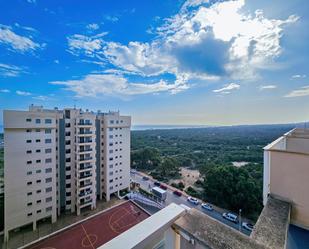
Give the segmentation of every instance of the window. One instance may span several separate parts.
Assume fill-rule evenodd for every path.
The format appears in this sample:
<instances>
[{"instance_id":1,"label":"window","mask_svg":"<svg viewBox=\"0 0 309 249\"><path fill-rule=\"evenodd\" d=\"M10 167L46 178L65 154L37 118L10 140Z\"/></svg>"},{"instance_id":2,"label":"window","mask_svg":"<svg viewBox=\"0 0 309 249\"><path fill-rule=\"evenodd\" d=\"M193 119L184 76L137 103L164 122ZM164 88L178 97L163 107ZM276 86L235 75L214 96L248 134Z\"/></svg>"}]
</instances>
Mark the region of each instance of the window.
<instances>
[{"instance_id":1,"label":"window","mask_svg":"<svg viewBox=\"0 0 309 249\"><path fill-rule=\"evenodd\" d=\"M71 149L66 149L65 153L67 154L71 153Z\"/></svg>"},{"instance_id":2,"label":"window","mask_svg":"<svg viewBox=\"0 0 309 249\"><path fill-rule=\"evenodd\" d=\"M32 192L28 192L27 195L27 196L31 196L32 194Z\"/></svg>"},{"instance_id":3,"label":"window","mask_svg":"<svg viewBox=\"0 0 309 249\"><path fill-rule=\"evenodd\" d=\"M40 153L41 151L42 150L38 149L37 148L36 153Z\"/></svg>"},{"instance_id":4,"label":"window","mask_svg":"<svg viewBox=\"0 0 309 249\"><path fill-rule=\"evenodd\" d=\"M37 200L36 202L37 204L41 203L41 200Z\"/></svg>"},{"instance_id":5,"label":"window","mask_svg":"<svg viewBox=\"0 0 309 249\"><path fill-rule=\"evenodd\" d=\"M66 158L65 162L66 161L67 162L71 162L71 158Z\"/></svg>"},{"instance_id":6,"label":"window","mask_svg":"<svg viewBox=\"0 0 309 249\"><path fill-rule=\"evenodd\" d=\"M113 131L113 128L109 128L109 131Z\"/></svg>"},{"instance_id":7,"label":"window","mask_svg":"<svg viewBox=\"0 0 309 249\"><path fill-rule=\"evenodd\" d=\"M66 196L68 197L71 196L71 192L66 192Z\"/></svg>"},{"instance_id":8,"label":"window","mask_svg":"<svg viewBox=\"0 0 309 249\"><path fill-rule=\"evenodd\" d=\"M46 212L52 211L52 206L46 208Z\"/></svg>"},{"instance_id":9,"label":"window","mask_svg":"<svg viewBox=\"0 0 309 249\"><path fill-rule=\"evenodd\" d=\"M41 163L41 160L39 159L35 161L37 162L35 163Z\"/></svg>"},{"instance_id":10,"label":"window","mask_svg":"<svg viewBox=\"0 0 309 249\"><path fill-rule=\"evenodd\" d=\"M50 158L46 158L45 161L45 163L51 163L52 161L52 159Z\"/></svg>"},{"instance_id":11,"label":"window","mask_svg":"<svg viewBox=\"0 0 309 249\"><path fill-rule=\"evenodd\" d=\"M108 189L112 190L113 188L113 186L109 186L111 187Z\"/></svg>"},{"instance_id":12,"label":"window","mask_svg":"<svg viewBox=\"0 0 309 249\"><path fill-rule=\"evenodd\" d=\"M109 138L112 139L113 137L113 135L109 135Z\"/></svg>"},{"instance_id":13,"label":"window","mask_svg":"<svg viewBox=\"0 0 309 249\"><path fill-rule=\"evenodd\" d=\"M109 175L112 176L113 174L113 172L109 172Z\"/></svg>"},{"instance_id":14,"label":"window","mask_svg":"<svg viewBox=\"0 0 309 249\"><path fill-rule=\"evenodd\" d=\"M33 141L29 140L26 140L26 143L31 143Z\"/></svg>"},{"instance_id":15,"label":"window","mask_svg":"<svg viewBox=\"0 0 309 249\"><path fill-rule=\"evenodd\" d=\"M51 173L52 172L52 168L46 168L45 171L45 173Z\"/></svg>"},{"instance_id":16,"label":"window","mask_svg":"<svg viewBox=\"0 0 309 249\"><path fill-rule=\"evenodd\" d=\"M45 134L51 134L51 131L53 130L49 129L45 129Z\"/></svg>"},{"instance_id":17,"label":"window","mask_svg":"<svg viewBox=\"0 0 309 249\"><path fill-rule=\"evenodd\" d=\"M66 183L66 188L70 188L71 186L71 184L69 182L67 185Z\"/></svg>"},{"instance_id":18,"label":"window","mask_svg":"<svg viewBox=\"0 0 309 249\"><path fill-rule=\"evenodd\" d=\"M39 129L34 130L37 132L38 132L42 131Z\"/></svg>"},{"instance_id":19,"label":"window","mask_svg":"<svg viewBox=\"0 0 309 249\"><path fill-rule=\"evenodd\" d=\"M41 183L41 180L37 180L36 183Z\"/></svg>"},{"instance_id":20,"label":"window","mask_svg":"<svg viewBox=\"0 0 309 249\"><path fill-rule=\"evenodd\" d=\"M108 159L111 161L114 159L112 157Z\"/></svg>"},{"instance_id":21,"label":"window","mask_svg":"<svg viewBox=\"0 0 309 249\"><path fill-rule=\"evenodd\" d=\"M110 183L114 182L113 181L113 179L109 180Z\"/></svg>"},{"instance_id":22,"label":"window","mask_svg":"<svg viewBox=\"0 0 309 249\"><path fill-rule=\"evenodd\" d=\"M26 132L29 133L31 132L31 129L27 129Z\"/></svg>"},{"instance_id":23,"label":"window","mask_svg":"<svg viewBox=\"0 0 309 249\"><path fill-rule=\"evenodd\" d=\"M32 171L28 171L27 174L28 175L32 175Z\"/></svg>"},{"instance_id":24,"label":"window","mask_svg":"<svg viewBox=\"0 0 309 249\"><path fill-rule=\"evenodd\" d=\"M113 153L113 150L109 150L109 153Z\"/></svg>"},{"instance_id":25,"label":"window","mask_svg":"<svg viewBox=\"0 0 309 249\"><path fill-rule=\"evenodd\" d=\"M70 205L71 204L71 200L67 200L66 203L66 205Z\"/></svg>"},{"instance_id":26,"label":"window","mask_svg":"<svg viewBox=\"0 0 309 249\"><path fill-rule=\"evenodd\" d=\"M53 141L50 139L45 139L45 143L51 143Z\"/></svg>"},{"instance_id":27,"label":"window","mask_svg":"<svg viewBox=\"0 0 309 249\"><path fill-rule=\"evenodd\" d=\"M52 152L52 149L50 148L46 149L45 150L46 155L47 154Z\"/></svg>"},{"instance_id":28,"label":"window","mask_svg":"<svg viewBox=\"0 0 309 249\"><path fill-rule=\"evenodd\" d=\"M27 181L27 184L28 186L33 184L32 183L30 180L28 183Z\"/></svg>"},{"instance_id":29,"label":"window","mask_svg":"<svg viewBox=\"0 0 309 249\"><path fill-rule=\"evenodd\" d=\"M112 163L110 166L109 164L109 168L112 169L113 167Z\"/></svg>"},{"instance_id":30,"label":"window","mask_svg":"<svg viewBox=\"0 0 309 249\"><path fill-rule=\"evenodd\" d=\"M41 173L41 169L39 169L35 171L37 172L35 173Z\"/></svg>"},{"instance_id":31,"label":"window","mask_svg":"<svg viewBox=\"0 0 309 249\"><path fill-rule=\"evenodd\" d=\"M50 177L51 178L47 178L46 177L45 182L48 183L52 182L52 178Z\"/></svg>"},{"instance_id":32,"label":"window","mask_svg":"<svg viewBox=\"0 0 309 249\"><path fill-rule=\"evenodd\" d=\"M26 204L28 205L26 206L31 206L32 204L32 202L30 202Z\"/></svg>"},{"instance_id":33,"label":"window","mask_svg":"<svg viewBox=\"0 0 309 249\"><path fill-rule=\"evenodd\" d=\"M37 194L41 193L41 190L37 190L36 192Z\"/></svg>"},{"instance_id":34,"label":"window","mask_svg":"<svg viewBox=\"0 0 309 249\"><path fill-rule=\"evenodd\" d=\"M65 144L68 145L70 145L70 140L66 140Z\"/></svg>"},{"instance_id":35,"label":"window","mask_svg":"<svg viewBox=\"0 0 309 249\"><path fill-rule=\"evenodd\" d=\"M31 122L31 118L27 118L26 121L27 122Z\"/></svg>"},{"instance_id":36,"label":"window","mask_svg":"<svg viewBox=\"0 0 309 249\"><path fill-rule=\"evenodd\" d=\"M25 153L30 154L33 152L31 150L26 150L28 151Z\"/></svg>"},{"instance_id":37,"label":"window","mask_svg":"<svg viewBox=\"0 0 309 249\"><path fill-rule=\"evenodd\" d=\"M32 161L27 161L28 166L30 164L32 164Z\"/></svg>"},{"instance_id":38,"label":"window","mask_svg":"<svg viewBox=\"0 0 309 249\"><path fill-rule=\"evenodd\" d=\"M40 119L36 119L35 123L36 121L36 124L40 124L41 122L41 120Z\"/></svg>"},{"instance_id":39,"label":"window","mask_svg":"<svg viewBox=\"0 0 309 249\"><path fill-rule=\"evenodd\" d=\"M36 139L37 144L38 143L42 141L40 139Z\"/></svg>"},{"instance_id":40,"label":"window","mask_svg":"<svg viewBox=\"0 0 309 249\"><path fill-rule=\"evenodd\" d=\"M41 210L37 210L37 214L41 213Z\"/></svg>"},{"instance_id":41,"label":"window","mask_svg":"<svg viewBox=\"0 0 309 249\"><path fill-rule=\"evenodd\" d=\"M45 119L45 124L51 124L52 122L52 120L50 119Z\"/></svg>"},{"instance_id":42,"label":"window","mask_svg":"<svg viewBox=\"0 0 309 249\"><path fill-rule=\"evenodd\" d=\"M32 216L32 213L28 213L27 215L28 217Z\"/></svg>"},{"instance_id":43,"label":"window","mask_svg":"<svg viewBox=\"0 0 309 249\"><path fill-rule=\"evenodd\" d=\"M71 179L71 175L66 175L66 179Z\"/></svg>"},{"instance_id":44,"label":"window","mask_svg":"<svg viewBox=\"0 0 309 249\"><path fill-rule=\"evenodd\" d=\"M114 120L110 120L110 124L114 124Z\"/></svg>"},{"instance_id":45,"label":"window","mask_svg":"<svg viewBox=\"0 0 309 249\"><path fill-rule=\"evenodd\" d=\"M52 187L48 187L47 189L46 187L46 193L51 192L52 191Z\"/></svg>"}]
</instances>

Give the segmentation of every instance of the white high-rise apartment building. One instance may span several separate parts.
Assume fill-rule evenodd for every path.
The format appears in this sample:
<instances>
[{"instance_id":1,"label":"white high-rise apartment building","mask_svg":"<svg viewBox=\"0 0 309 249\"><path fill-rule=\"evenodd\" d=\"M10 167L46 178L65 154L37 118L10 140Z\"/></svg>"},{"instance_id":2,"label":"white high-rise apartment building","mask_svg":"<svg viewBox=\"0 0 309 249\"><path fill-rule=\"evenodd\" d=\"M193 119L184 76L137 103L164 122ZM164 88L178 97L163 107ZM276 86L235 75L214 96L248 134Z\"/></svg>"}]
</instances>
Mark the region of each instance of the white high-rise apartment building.
<instances>
[{"instance_id":1,"label":"white high-rise apartment building","mask_svg":"<svg viewBox=\"0 0 309 249\"><path fill-rule=\"evenodd\" d=\"M38 221L45 218L51 218L51 222L55 222L60 212L76 212L78 216L83 208L96 209L96 200L102 198L108 201L111 194L130 187L130 136L131 116L121 116L118 112L96 113L73 108L61 110L55 109L47 110L40 106L30 106L29 111L18 111L4 110L4 125L5 201L5 238L8 239L9 231L32 223L34 231Z\"/></svg>"}]
</instances>

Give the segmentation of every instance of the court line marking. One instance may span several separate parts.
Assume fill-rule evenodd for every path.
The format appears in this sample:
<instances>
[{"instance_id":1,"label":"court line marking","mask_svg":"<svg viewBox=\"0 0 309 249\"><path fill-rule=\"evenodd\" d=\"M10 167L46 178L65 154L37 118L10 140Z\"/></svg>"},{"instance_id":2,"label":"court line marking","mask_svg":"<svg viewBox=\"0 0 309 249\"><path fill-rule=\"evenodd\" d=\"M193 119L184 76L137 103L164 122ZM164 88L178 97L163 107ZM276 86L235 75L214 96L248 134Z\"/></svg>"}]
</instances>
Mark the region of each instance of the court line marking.
<instances>
[{"instance_id":1,"label":"court line marking","mask_svg":"<svg viewBox=\"0 0 309 249\"><path fill-rule=\"evenodd\" d=\"M83 225L81 223L81 225L88 240L92 248L95 249L86 231ZM82 246L84 247L83 244Z\"/></svg>"}]
</instances>

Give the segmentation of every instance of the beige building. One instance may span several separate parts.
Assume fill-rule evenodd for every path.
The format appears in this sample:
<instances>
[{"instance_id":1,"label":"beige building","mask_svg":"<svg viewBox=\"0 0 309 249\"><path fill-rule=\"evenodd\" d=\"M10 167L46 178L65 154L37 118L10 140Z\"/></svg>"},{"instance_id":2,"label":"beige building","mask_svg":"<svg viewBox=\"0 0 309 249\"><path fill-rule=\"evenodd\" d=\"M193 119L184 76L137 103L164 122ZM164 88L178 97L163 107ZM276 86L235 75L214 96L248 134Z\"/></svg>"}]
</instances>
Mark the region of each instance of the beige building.
<instances>
[{"instance_id":1,"label":"beige building","mask_svg":"<svg viewBox=\"0 0 309 249\"><path fill-rule=\"evenodd\" d=\"M131 118L127 116L121 116L119 112L97 113L78 109L48 110L40 106L30 106L29 111L18 111L4 110L4 147L5 177L4 181L5 203L5 236L8 240L9 231L32 223L35 231L37 221L50 217L52 222L56 221L58 215L63 212L76 212L78 216L83 208L96 209L96 200L103 197L108 201L113 193L119 194L120 190L129 188L130 180L130 134Z\"/></svg>"},{"instance_id":2,"label":"beige building","mask_svg":"<svg viewBox=\"0 0 309 249\"><path fill-rule=\"evenodd\" d=\"M304 228L309 229L309 160L309 129L293 129L264 148L264 179L263 200L265 205L269 194L292 204L291 217L291 223Z\"/></svg>"}]
</instances>

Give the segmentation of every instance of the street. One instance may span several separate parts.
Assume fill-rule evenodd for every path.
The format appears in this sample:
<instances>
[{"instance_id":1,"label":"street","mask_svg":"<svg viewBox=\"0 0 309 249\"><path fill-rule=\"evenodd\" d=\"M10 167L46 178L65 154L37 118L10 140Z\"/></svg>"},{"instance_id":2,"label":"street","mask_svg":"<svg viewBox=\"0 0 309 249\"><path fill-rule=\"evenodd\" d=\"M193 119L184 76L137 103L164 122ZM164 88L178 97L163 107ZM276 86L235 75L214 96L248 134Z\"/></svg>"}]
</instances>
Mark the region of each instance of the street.
<instances>
[{"instance_id":1,"label":"street","mask_svg":"<svg viewBox=\"0 0 309 249\"><path fill-rule=\"evenodd\" d=\"M168 189L166 190L167 194L167 198L164 203L164 205L169 205L170 203L183 204L191 208L195 208L202 212L219 221L237 230L239 230L239 224L236 224L223 218L221 213L216 210L215 206L213 211L206 210L201 207L201 203L198 205L193 204L187 201L187 197L183 195L179 197L179 196L174 195L172 190ZM140 184L140 187L145 190L150 191L153 186L154 188L154 182L152 178L148 180L143 180L143 175L139 174L139 172L135 173L131 172L131 176L132 180ZM241 232L247 235L250 235L250 231L247 230L241 227Z\"/></svg>"}]
</instances>

